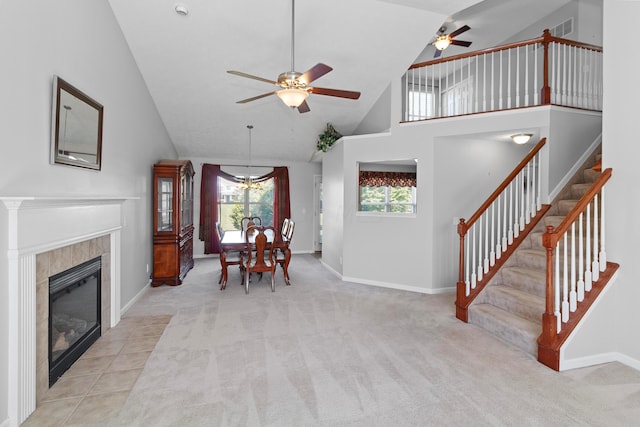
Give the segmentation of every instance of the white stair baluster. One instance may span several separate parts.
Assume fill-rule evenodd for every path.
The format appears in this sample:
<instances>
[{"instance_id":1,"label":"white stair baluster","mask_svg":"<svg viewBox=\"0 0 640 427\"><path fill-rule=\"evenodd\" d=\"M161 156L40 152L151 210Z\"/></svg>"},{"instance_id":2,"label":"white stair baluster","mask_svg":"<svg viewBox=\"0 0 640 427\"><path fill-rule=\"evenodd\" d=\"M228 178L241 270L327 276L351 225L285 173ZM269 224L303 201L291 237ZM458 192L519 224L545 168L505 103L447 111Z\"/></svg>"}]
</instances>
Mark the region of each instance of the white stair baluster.
<instances>
[{"instance_id":1,"label":"white stair baluster","mask_svg":"<svg viewBox=\"0 0 640 427\"><path fill-rule=\"evenodd\" d=\"M571 256L570 258L571 266L570 274L571 272L570 283L570 311L575 312L577 308L577 302L576 279L576 267L575 238L575 221L571 226Z\"/></svg>"},{"instance_id":2,"label":"white stair baluster","mask_svg":"<svg viewBox=\"0 0 640 427\"><path fill-rule=\"evenodd\" d=\"M520 203L519 216L520 220L519 221L519 229L520 231L524 230L525 224L525 217L526 213L525 206L525 196L524 192L525 182L524 169L519 172L520 180L518 190Z\"/></svg>"},{"instance_id":3,"label":"white stair baluster","mask_svg":"<svg viewBox=\"0 0 640 427\"><path fill-rule=\"evenodd\" d=\"M527 173L525 174L525 178L524 187L522 191L524 191L526 195L526 208L525 212L524 219L525 224L530 224L532 215L531 214L531 162L527 162Z\"/></svg>"},{"instance_id":4,"label":"white stair baluster","mask_svg":"<svg viewBox=\"0 0 640 427\"><path fill-rule=\"evenodd\" d=\"M477 280L476 271L475 273L476 251L476 224L473 224L472 229L471 227L472 233L472 264L471 284L471 288L474 289L476 288Z\"/></svg>"},{"instance_id":5,"label":"white stair baluster","mask_svg":"<svg viewBox=\"0 0 640 427\"><path fill-rule=\"evenodd\" d=\"M593 226L593 261L591 269L593 283L599 281L599 263L598 259L599 243L598 237L601 224L599 221L598 211L599 211L598 199L598 195L596 194L593 200L594 209Z\"/></svg>"},{"instance_id":6,"label":"white stair baluster","mask_svg":"<svg viewBox=\"0 0 640 427\"><path fill-rule=\"evenodd\" d=\"M465 294L467 297L470 293L470 267L469 269L470 263L470 240L469 231L468 229L466 235L464 236L465 254Z\"/></svg>"},{"instance_id":7,"label":"white stair baluster","mask_svg":"<svg viewBox=\"0 0 640 427\"><path fill-rule=\"evenodd\" d=\"M508 205L507 201L508 197L507 188L503 192L503 216L502 239L502 252L506 251L507 247L508 237L509 231L507 225L508 218L507 211Z\"/></svg>"},{"instance_id":8,"label":"white stair baluster","mask_svg":"<svg viewBox=\"0 0 640 427\"><path fill-rule=\"evenodd\" d=\"M489 267L489 238L490 240L489 231L489 215L488 211L483 214L483 215L485 219L485 238L484 242L485 246L484 251L484 274L488 273Z\"/></svg>"},{"instance_id":9,"label":"white stair baluster","mask_svg":"<svg viewBox=\"0 0 640 427\"><path fill-rule=\"evenodd\" d=\"M569 294L568 271L567 240L567 236L566 232L563 236L563 267L562 288L563 292L562 297L562 306L561 310L562 314L562 322L565 323L569 320L569 302L568 298Z\"/></svg>"},{"instance_id":10,"label":"white stair baluster","mask_svg":"<svg viewBox=\"0 0 640 427\"><path fill-rule=\"evenodd\" d=\"M591 222L591 203L589 203L586 209L586 233L585 251L586 249L585 258L585 291L587 292L591 291L592 287L591 258L591 244L592 240L591 237L592 233Z\"/></svg>"},{"instance_id":11,"label":"white stair baluster","mask_svg":"<svg viewBox=\"0 0 640 427\"><path fill-rule=\"evenodd\" d=\"M482 216L477 220L479 236L478 241L478 261L477 278L478 282L481 282L483 277L483 256L482 251L483 243L482 234L483 236L482 224Z\"/></svg>"},{"instance_id":12,"label":"white stair baluster","mask_svg":"<svg viewBox=\"0 0 640 427\"><path fill-rule=\"evenodd\" d=\"M497 240L495 252L496 254L496 259L500 259L502 252L501 241L502 243L503 230L501 230L501 211L500 202L503 201L504 191L496 198L497 209L496 234Z\"/></svg>"},{"instance_id":13,"label":"white stair baluster","mask_svg":"<svg viewBox=\"0 0 640 427\"><path fill-rule=\"evenodd\" d=\"M577 301L581 303L584 299L585 284L584 281L584 240L583 217L584 213L582 211L579 216L578 223L579 224L578 231L578 237L579 241L578 250L578 271L577 294Z\"/></svg>"},{"instance_id":14,"label":"white stair baluster","mask_svg":"<svg viewBox=\"0 0 640 427\"><path fill-rule=\"evenodd\" d=\"M561 332L561 297L560 274L559 253L560 245L558 241L555 250L555 265L553 277L554 277L554 284L553 288L554 296L554 314L557 320L557 333Z\"/></svg>"},{"instance_id":15,"label":"white stair baluster","mask_svg":"<svg viewBox=\"0 0 640 427\"><path fill-rule=\"evenodd\" d=\"M495 201L494 201L491 206L491 250L489 258L489 266L493 266L495 265L496 253L494 250L495 246L495 223L496 225L495 218Z\"/></svg>"},{"instance_id":16,"label":"white stair baluster","mask_svg":"<svg viewBox=\"0 0 640 427\"><path fill-rule=\"evenodd\" d=\"M599 264L599 268L600 272L605 271L607 261L605 245L605 191L605 187L602 187L600 195L601 196L600 203L601 210L600 217L600 243Z\"/></svg>"}]
</instances>

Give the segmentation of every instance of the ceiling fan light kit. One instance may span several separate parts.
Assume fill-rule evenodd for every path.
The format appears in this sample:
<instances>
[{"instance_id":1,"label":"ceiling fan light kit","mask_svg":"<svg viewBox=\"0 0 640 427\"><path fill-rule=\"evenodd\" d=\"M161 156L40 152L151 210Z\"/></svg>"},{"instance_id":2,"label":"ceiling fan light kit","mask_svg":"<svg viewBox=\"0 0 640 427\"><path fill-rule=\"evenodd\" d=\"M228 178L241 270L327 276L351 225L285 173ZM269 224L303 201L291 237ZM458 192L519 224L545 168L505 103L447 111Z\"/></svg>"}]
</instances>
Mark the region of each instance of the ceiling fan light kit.
<instances>
[{"instance_id":1,"label":"ceiling fan light kit","mask_svg":"<svg viewBox=\"0 0 640 427\"><path fill-rule=\"evenodd\" d=\"M436 49L434 56L434 58L438 58L446 48L447 48L451 45L455 45L465 47L469 47L472 42L453 39L457 36L471 29L468 25L465 25L454 31L449 34L445 34L446 28L444 26L440 28L437 34L436 39L432 44Z\"/></svg>"},{"instance_id":2,"label":"ceiling fan light kit","mask_svg":"<svg viewBox=\"0 0 640 427\"><path fill-rule=\"evenodd\" d=\"M306 90L294 88L289 88L276 91L277 96L289 107L296 108L300 106L306 99L310 95Z\"/></svg>"},{"instance_id":3,"label":"ceiling fan light kit","mask_svg":"<svg viewBox=\"0 0 640 427\"><path fill-rule=\"evenodd\" d=\"M438 36L438 37L434 43L435 48L441 51L446 49L450 44L450 39L446 36Z\"/></svg>"}]
</instances>

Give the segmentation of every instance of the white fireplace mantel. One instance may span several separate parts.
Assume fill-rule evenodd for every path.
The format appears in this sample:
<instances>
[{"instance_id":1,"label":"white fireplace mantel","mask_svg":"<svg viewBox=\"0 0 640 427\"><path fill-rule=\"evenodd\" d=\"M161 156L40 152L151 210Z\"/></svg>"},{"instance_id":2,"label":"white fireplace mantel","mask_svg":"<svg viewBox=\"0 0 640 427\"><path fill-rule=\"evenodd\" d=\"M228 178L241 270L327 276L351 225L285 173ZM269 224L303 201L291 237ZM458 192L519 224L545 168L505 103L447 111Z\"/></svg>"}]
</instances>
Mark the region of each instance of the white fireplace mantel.
<instances>
[{"instance_id":1,"label":"white fireplace mantel","mask_svg":"<svg viewBox=\"0 0 640 427\"><path fill-rule=\"evenodd\" d=\"M111 328L120 321L120 278L121 231L124 225L122 203L138 197L34 197L0 196L0 210L0 230L6 230L6 238L0 232L0 251L6 251L6 257L0 263L0 277L0 286L7 286L8 296L5 307L8 312L8 408L10 425L18 426L36 409L36 347L35 343L36 317L36 255L52 250L106 235L110 235L111 279Z\"/></svg>"}]
</instances>

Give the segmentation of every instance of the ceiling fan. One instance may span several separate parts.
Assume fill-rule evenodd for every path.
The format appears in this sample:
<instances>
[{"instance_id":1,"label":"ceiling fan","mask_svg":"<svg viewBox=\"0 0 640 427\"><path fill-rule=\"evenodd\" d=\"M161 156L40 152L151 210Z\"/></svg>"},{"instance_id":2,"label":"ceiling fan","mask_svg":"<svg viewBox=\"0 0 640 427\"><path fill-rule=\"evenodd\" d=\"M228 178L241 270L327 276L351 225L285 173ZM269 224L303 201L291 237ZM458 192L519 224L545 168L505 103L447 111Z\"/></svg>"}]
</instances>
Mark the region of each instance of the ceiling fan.
<instances>
[{"instance_id":1,"label":"ceiling fan","mask_svg":"<svg viewBox=\"0 0 640 427\"><path fill-rule=\"evenodd\" d=\"M237 103L246 103L275 94L288 106L292 108L297 108L300 113L305 113L311 110L305 99L311 94L330 96L351 99L358 99L360 96L360 92L325 88L310 86L310 83L332 71L332 67L319 63L303 73L295 71L294 62L294 44L295 0L292 0L292 19L291 42L291 71L281 73L276 81L264 78L238 71L232 70L226 71L231 74L264 82L276 85L280 88L274 91L238 101Z\"/></svg>"},{"instance_id":2,"label":"ceiling fan","mask_svg":"<svg viewBox=\"0 0 640 427\"><path fill-rule=\"evenodd\" d=\"M454 38L459 35L471 29L468 25L465 25L454 31L449 34L445 34L447 28L444 26L439 29L436 39L432 44L435 46L436 50L433 58L438 58L446 48L450 45L456 45L465 47L469 47L472 42L459 40L455 40Z\"/></svg>"}]
</instances>

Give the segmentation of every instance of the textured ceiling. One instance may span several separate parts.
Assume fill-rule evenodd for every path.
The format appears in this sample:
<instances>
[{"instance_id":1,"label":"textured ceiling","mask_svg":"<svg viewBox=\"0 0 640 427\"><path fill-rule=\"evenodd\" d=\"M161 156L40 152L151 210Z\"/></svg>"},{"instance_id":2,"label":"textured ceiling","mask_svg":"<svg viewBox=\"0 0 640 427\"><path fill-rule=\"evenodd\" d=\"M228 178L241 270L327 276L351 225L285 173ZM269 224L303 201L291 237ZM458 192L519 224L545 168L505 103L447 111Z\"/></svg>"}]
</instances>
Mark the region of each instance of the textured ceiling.
<instances>
[{"instance_id":1,"label":"textured ceiling","mask_svg":"<svg viewBox=\"0 0 640 427\"><path fill-rule=\"evenodd\" d=\"M409 65L422 55L432 55L431 47L425 50L439 27L447 21L450 31L464 24L472 26L463 39L474 41L474 47L486 47L506 39L524 24L509 20L510 25L495 26L506 18L501 13L512 13L515 6L519 22L544 17L543 8L551 3L556 8L568 2L564 0L486 0L479 5L477 0L297 0L295 10L295 71L303 72L319 62L332 66L334 70L313 83L317 86L358 91L363 94L357 101L311 94L307 101L311 109L309 113L302 114L285 106L275 95L245 104L235 104L239 100L273 91L275 87L269 84L228 74L226 70L237 70L272 80L291 68L291 0L253 0L231 1L185 0L181 2L190 10L188 16L179 16L174 9L176 2L164 0L109 0L112 8L174 145L181 157L201 157L238 161L248 158L249 132L245 126L252 123L252 158L269 161L307 161L313 156L317 136L329 121L344 135L351 134L391 82L401 77Z\"/></svg>"}]
</instances>

